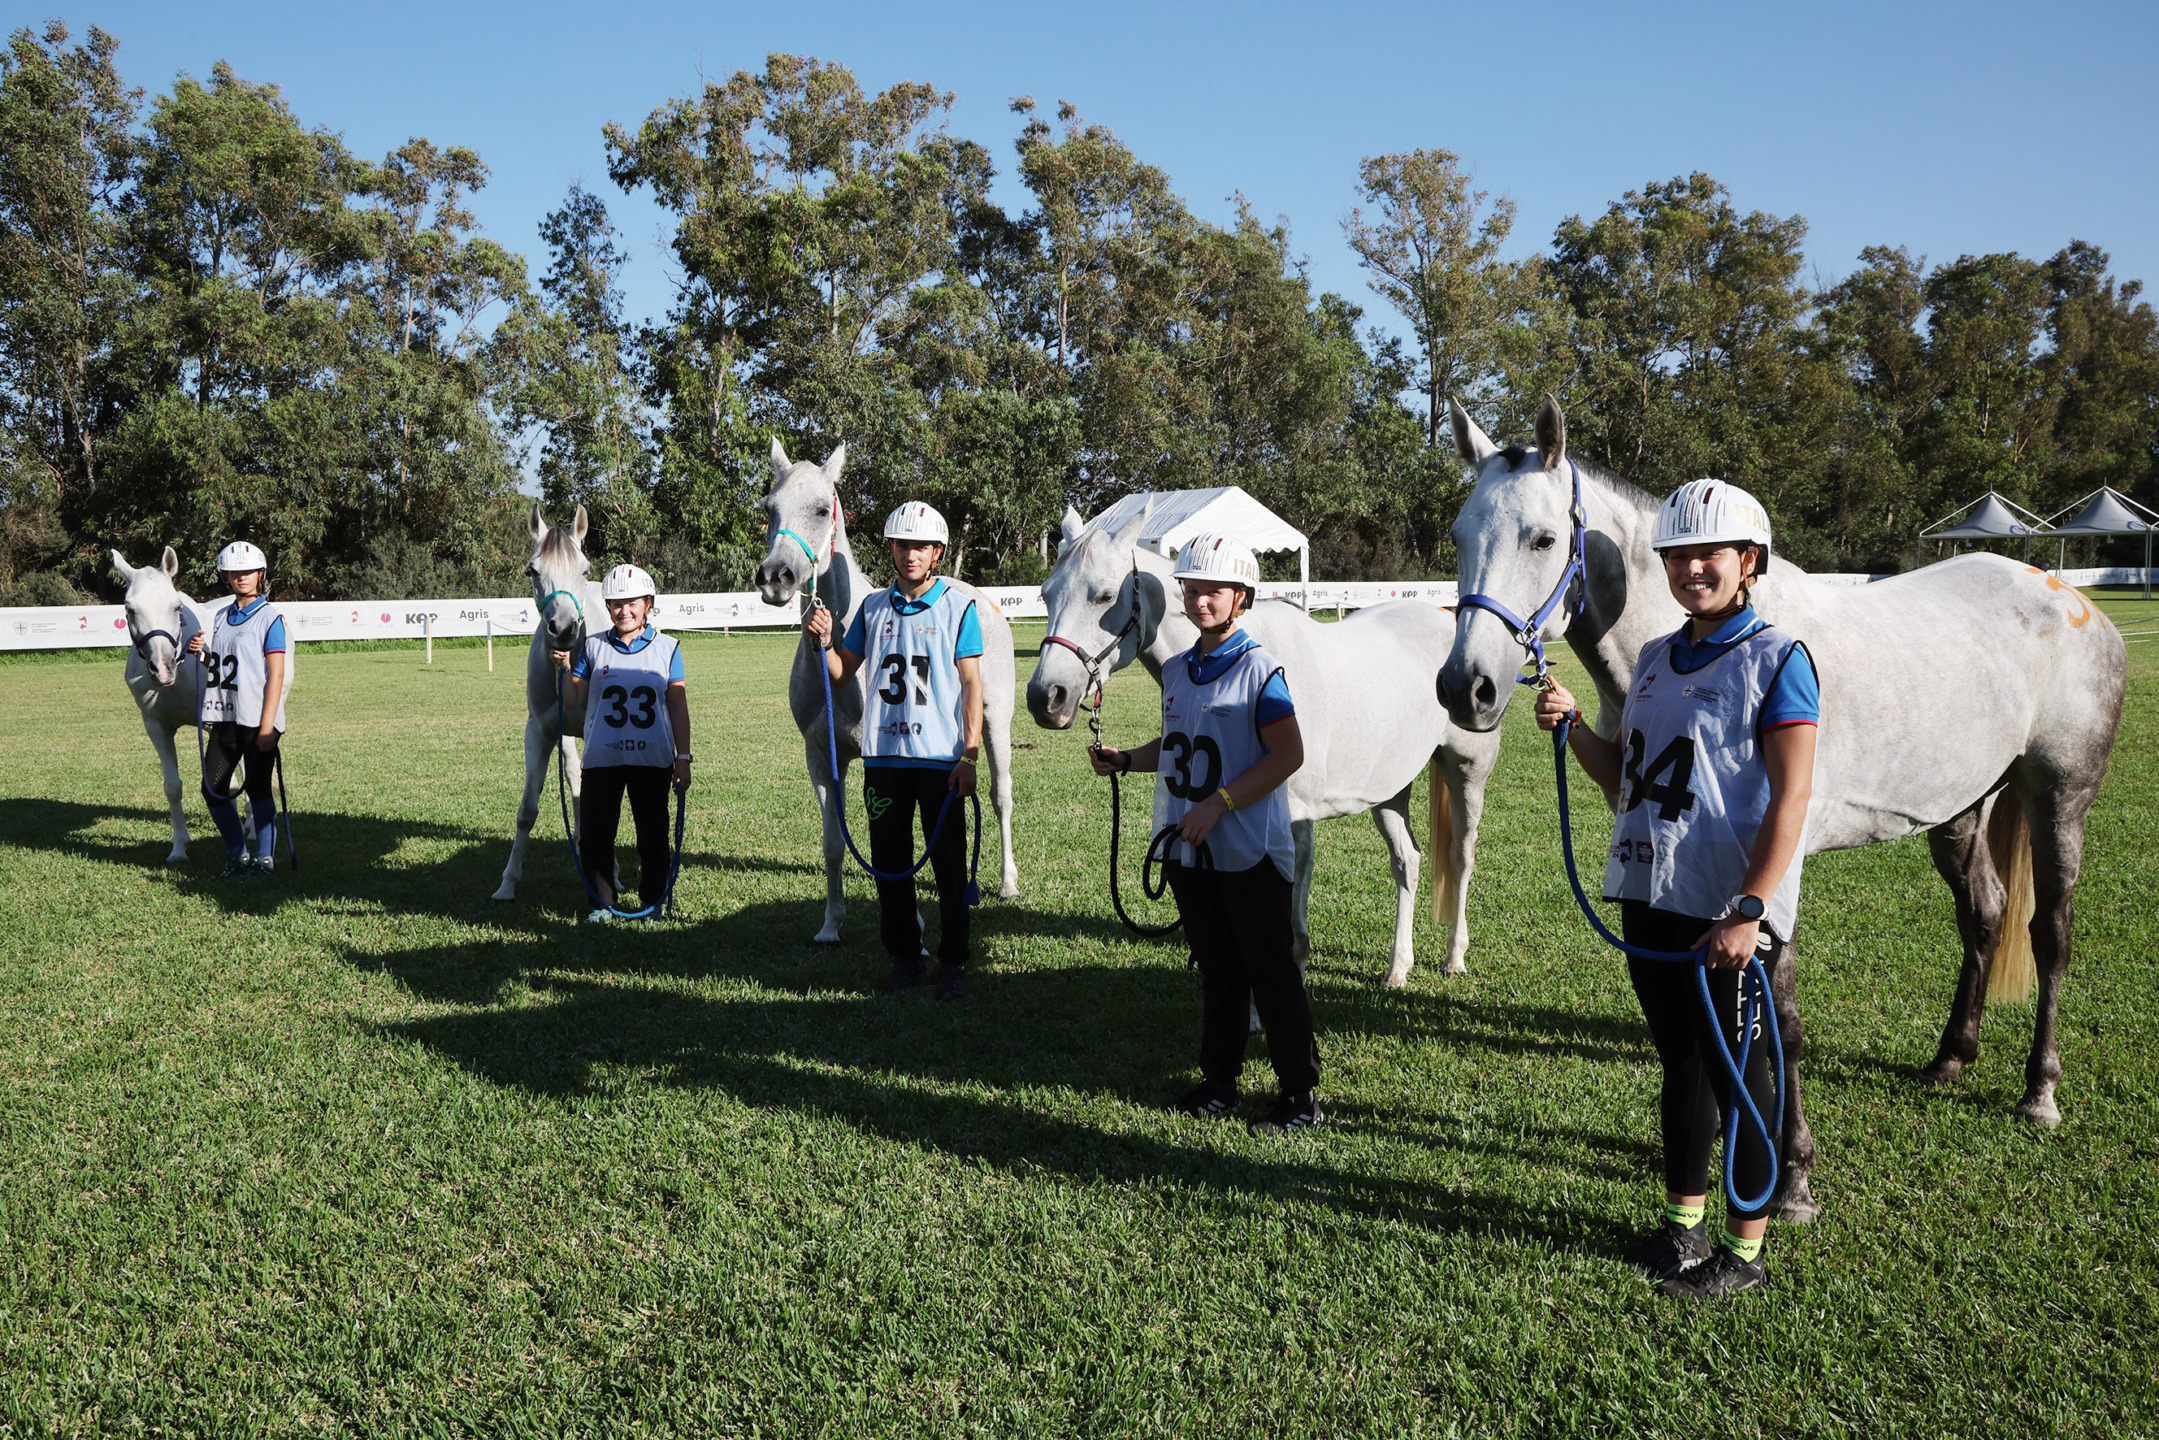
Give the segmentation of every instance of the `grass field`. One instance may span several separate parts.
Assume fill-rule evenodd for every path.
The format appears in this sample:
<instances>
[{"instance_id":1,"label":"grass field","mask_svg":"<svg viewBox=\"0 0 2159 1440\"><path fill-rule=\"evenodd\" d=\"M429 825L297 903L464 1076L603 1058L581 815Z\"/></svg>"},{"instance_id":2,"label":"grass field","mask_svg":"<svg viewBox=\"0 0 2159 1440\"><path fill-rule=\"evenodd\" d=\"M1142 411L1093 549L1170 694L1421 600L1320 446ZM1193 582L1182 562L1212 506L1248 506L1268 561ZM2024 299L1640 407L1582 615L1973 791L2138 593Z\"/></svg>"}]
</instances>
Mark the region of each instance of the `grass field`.
<instances>
[{"instance_id":1,"label":"grass field","mask_svg":"<svg viewBox=\"0 0 2159 1440\"><path fill-rule=\"evenodd\" d=\"M783 696L787 638L686 639L699 768L675 925L584 929L551 792L517 903L491 907L520 784L521 663L488 674L477 648L301 654L287 757L304 872L234 889L210 882L222 856L196 796L192 861L171 871L158 775L113 663L0 666L0 1288L0 1434L1381 1435L2124 1435L2158 1430L2159 973L2151 941L2159 879L2159 645L2133 644L2129 713L2092 829L2062 1024L2062 1128L2043 1134L2014 1120L2031 1010L1997 1007L1979 1061L1951 1092L1922 1090L1958 959L1948 897L1917 840L1809 863L1801 985L1821 1220L1771 1229L1772 1291L1714 1309L1657 1299L1616 1261L1659 1200L1652 1055L1621 967L1574 914L1556 857L1546 742L1511 718L1471 900L1471 975L1382 990L1392 894L1377 834L1360 818L1321 827L1312 976L1333 1126L1289 1141L1171 1117L1162 1106L1195 1076L1196 995L1180 949L1126 937L1104 892L1107 795L1081 766L1083 734L1018 733L1020 900L984 904L969 1003L877 999L873 892L854 879L844 946L813 949L823 893L817 827ZM1137 671L1111 686L1111 739L1143 739L1154 690ZM1912 723L1950 726L1966 696L1918 665ZM1268 1089L1258 1045L1247 1089Z\"/></svg>"}]
</instances>

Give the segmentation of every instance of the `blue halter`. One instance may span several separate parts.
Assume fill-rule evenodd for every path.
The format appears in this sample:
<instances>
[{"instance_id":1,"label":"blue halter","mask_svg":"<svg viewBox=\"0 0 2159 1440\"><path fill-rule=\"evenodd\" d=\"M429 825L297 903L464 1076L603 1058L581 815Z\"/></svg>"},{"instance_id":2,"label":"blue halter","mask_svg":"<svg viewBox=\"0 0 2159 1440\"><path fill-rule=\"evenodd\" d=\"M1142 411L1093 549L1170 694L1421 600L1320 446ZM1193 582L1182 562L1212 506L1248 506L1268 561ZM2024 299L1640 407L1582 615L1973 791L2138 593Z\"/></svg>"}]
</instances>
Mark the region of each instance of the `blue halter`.
<instances>
[{"instance_id":1,"label":"blue halter","mask_svg":"<svg viewBox=\"0 0 2159 1440\"><path fill-rule=\"evenodd\" d=\"M1541 638L1542 628L1563 603L1571 585L1581 581L1572 610L1579 615L1586 603L1585 537L1586 521L1579 470L1570 457L1568 462L1572 476L1571 529L1567 564L1549 596L1526 621L1499 600L1479 592L1458 597L1457 609L1482 609L1493 614L1509 627L1510 634L1534 660L1535 671L1532 676L1517 676L1519 684L1540 684L1550 669Z\"/></svg>"}]
</instances>

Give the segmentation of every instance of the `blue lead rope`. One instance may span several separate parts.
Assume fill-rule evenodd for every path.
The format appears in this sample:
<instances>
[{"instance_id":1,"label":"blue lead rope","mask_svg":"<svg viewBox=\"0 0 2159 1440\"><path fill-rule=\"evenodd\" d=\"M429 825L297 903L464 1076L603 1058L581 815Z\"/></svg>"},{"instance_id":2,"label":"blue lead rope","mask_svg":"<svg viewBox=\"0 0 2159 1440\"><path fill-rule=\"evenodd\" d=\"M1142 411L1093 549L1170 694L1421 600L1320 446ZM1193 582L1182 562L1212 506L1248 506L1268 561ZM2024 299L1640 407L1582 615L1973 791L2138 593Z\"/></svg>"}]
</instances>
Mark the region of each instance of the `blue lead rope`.
<instances>
[{"instance_id":1,"label":"blue lead rope","mask_svg":"<svg viewBox=\"0 0 2159 1440\"><path fill-rule=\"evenodd\" d=\"M600 898L585 870L568 804L565 766L562 755L564 712L562 670L556 671L556 689L558 705L558 731L556 745L559 799L573 866L595 909L605 909L618 919L641 920L673 916L672 904L684 844L686 813L686 786L672 786L675 796L675 819L672 850L664 889L658 899L637 910L626 910Z\"/></svg>"},{"instance_id":2,"label":"blue lead rope","mask_svg":"<svg viewBox=\"0 0 2159 1440\"><path fill-rule=\"evenodd\" d=\"M948 789L922 857L906 870L889 872L877 870L862 854L853 841L847 825L845 800L837 751L837 730L834 694L824 651L821 646L815 661L824 686L833 803L847 848L860 867L876 880L893 882L911 879L932 859L958 791ZM981 813L978 795L969 795L973 818L973 843L965 894L966 903L972 907L981 904L977 879L981 840Z\"/></svg>"},{"instance_id":3,"label":"blue lead rope","mask_svg":"<svg viewBox=\"0 0 2159 1440\"><path fill-rule=\"evenodd\" d=\"M1776 1192L1779 1180L1779 1150L1784 1129L1787 1086L1781 1036L1765 967L1758 957L1750 957L1743 973L1744 1007L1740 1049L1736 1059L1727 1043L1708 984L1707 948L1686 952L1655 951L1627 943L1604 925L1592 906L1579 879L1572 847L1566 760L1571 721L1563 718L1553 731L1560 828L1565 869L1579 907L1597 934L1611 946L1636 959L1694 966L1699 1001L1728 1080L1731 1098L1725 1109L1724 1184L1729 1204L1744 1212L1762 1209ZM1755 1029L1765 1012L1768 1018L1771 1068L1776 1096L1776 1122L1773 1128L1765 1122L1744 1081ZM1761 1136L1768 1154L1768 1179L1764 1191L1756 1197L1739 1196L1734 1181L1737 1142L1742 1107L1753 1132Z\"/></svg>"}]
</instances>

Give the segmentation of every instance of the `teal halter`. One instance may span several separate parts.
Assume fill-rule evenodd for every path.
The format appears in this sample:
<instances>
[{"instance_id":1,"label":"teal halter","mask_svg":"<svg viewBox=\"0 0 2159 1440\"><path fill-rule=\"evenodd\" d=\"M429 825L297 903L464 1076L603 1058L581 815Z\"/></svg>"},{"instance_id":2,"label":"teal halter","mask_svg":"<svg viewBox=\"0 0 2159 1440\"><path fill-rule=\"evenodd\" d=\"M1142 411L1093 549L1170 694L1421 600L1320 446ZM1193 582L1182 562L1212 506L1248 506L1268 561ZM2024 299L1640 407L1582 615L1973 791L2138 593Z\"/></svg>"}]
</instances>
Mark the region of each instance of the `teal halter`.
<instances>
[{"instance_id":1,"label":"teal halter","mask_svg":"<svg viewBox=\"0 0 2159 1440\"><path fill-rule=\"evenodd\" d=\"M790 529L782 528L776 534L795 539L813 566L819 563L816 553L809 543L798 534Z\"/></svg>"},{"instance_id":2,"label":"teal halter","mask_svg":"<svg viewBox=\"0 0 2159 1440\"><path fill-rule=\"evenodd\" d=\"M551 601L558 596L570 598L581 622L586 618L579 596L571 591L559 589L549 593L538 602L538 609L543 617Z\"/></svg>"}]
</instances>

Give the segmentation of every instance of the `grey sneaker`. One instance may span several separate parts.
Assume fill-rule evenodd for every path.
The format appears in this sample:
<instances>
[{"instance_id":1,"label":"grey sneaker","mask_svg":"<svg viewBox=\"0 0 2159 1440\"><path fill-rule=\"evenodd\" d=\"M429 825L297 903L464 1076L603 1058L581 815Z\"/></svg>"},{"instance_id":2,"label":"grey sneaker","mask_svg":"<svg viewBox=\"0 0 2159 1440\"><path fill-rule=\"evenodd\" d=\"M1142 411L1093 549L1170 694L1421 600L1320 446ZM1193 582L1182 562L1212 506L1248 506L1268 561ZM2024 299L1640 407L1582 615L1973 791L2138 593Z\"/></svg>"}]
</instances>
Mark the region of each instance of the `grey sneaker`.
<instances>
[{"instance_id":1,"label":"grey sneaker","mask_svg":"<svg viewBox=\"0 0 2159 1440\"><path fill-rule=\"evenodd\" d=\"M1667 1218L1627 1259L1625 1263L1653 1280L1664 1280L1677 1275L1706 1260L1710 1256L1711 1248L1705 1221L1689 1228Z\"/></svg>"},{"instance_id":2,"label":"grey sneaker","mask_svg":"<svg viewBox=\"0 0 2159 1440\"><path fill-rule=\"evenodd\" d=\"M214 878L219 881L232 881L252 878L255 873L251 856L244 853L230 858L224 867Z\"/></svg>"},{"instance_id":3,"label":"grey sneaker","mask_svg":"<svg viewBox=\"0 0 2159 1440\"><path fill-rule=\"evenodd\" d=\"M1768 1283L1766 1265L1759 1257L1750 1262L1722 1244L1716 1246L1709 1258L1679 1274L1666 1279L1659 1287L1660 1293L1678 1298L1697 1300L1719 1299L1765 1288Z\"/></svg>"},{"instance_id":4,"label":"grey sneaker","mask_svg":"<svg viewBox=\"0 0 2159 1440\"><path fill-rule=\"evenodd\" d=\"M277 864L274 855L269 857L255 856L248 861L252 875L259 878L273 877L277 872Z\"/></svg>"}]
</instances>

